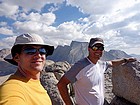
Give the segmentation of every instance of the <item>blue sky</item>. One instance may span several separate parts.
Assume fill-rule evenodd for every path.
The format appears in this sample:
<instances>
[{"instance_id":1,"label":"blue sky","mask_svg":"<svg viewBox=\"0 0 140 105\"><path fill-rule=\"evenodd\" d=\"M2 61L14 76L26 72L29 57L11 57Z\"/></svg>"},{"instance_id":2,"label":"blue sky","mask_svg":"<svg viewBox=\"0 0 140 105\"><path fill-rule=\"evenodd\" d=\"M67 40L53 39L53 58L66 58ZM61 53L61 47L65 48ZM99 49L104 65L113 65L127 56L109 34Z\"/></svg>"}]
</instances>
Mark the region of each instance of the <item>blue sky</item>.
<instances>
[{"instance_id":1,"label":"blue sky","mask_svg":"<svg viewBox=\"0 0 140 105\"><path fill-rule=\"evenodd\" d=\"M109 51L113 49L120 50L124 51L129 54L140 54L140 24L140 0L85 0L28 0L21 0L23 1L15 0L0 0L0 49L5 48L9 48L12 46L17 35L24 33L39 34L45 41L45 42L56 47L59 45L70 45L71 41L87 42L93 37L100 37L104 39L105 43L105 50Z\"/></svg>"}]
</instances>

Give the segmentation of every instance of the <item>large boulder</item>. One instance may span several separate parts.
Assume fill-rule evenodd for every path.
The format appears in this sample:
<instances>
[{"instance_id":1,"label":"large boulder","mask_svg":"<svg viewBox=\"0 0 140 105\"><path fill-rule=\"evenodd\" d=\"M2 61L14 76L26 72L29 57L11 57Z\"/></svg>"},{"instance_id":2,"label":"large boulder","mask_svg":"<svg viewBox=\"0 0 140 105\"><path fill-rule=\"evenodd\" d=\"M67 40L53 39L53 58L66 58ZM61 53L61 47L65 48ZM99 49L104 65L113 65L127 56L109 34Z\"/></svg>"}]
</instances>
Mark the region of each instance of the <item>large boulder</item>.
<instances>
[{"instance_id":1,"label":"large boulder","mask_svg":"<svg viewBox=\"0 0 140 105\"><path fill-rule=\"evenodd\" d=\"M46 66L43 72L42 72L40 80L41 80L41 83L43 86L47 91L51 99L52 103L52 105L64 105L64 103L59 93L59 91L56 85L57 85L57 84L59 80L70 67L71 67L69 63L65 61L66 62L52 62L51 60L47 60L46 62Z\"/></svg>"},{"instance_id":2,"label":"large boulder","mask_svg":"<svg viewBox=\"0 0 140 105\"><path fill-rule=\"evenodd\" d=\"M113 92L114 94L127 100L138 105L140 105L140 62L136 61L137 62L123 64L115 68L113 68L112 72L112 76Z\"/></svg>"},{"instance_id":3,"label":"large boulder","mask_svg":"<svg viewBox=\"0 0 140 105\"><path fill-rule=\"evenodd\" d=\"M56 62L50 65L46 66L45 71L48 72L53 72L56 77L57 80L61 80L60 79L64 74L64 73L70 69L71 65L66 61L62 62Z\"/></svg>"},{"instance_id":4,"label":"large boulder","mask_svg":"<svg viewBox=\"0 0 140 105\"><path fill-rule=\"evenodd\" d=\"M47 89L48 95L49 95L52 102L52 105L64 105L64 103L59 93L58 89L56 85L58 82L58 81L55 76L53 72L47 72L43 71L41 75L40 82L41 80L41 83L45 89L46 91Z\"/></svg>"}]
</instances>

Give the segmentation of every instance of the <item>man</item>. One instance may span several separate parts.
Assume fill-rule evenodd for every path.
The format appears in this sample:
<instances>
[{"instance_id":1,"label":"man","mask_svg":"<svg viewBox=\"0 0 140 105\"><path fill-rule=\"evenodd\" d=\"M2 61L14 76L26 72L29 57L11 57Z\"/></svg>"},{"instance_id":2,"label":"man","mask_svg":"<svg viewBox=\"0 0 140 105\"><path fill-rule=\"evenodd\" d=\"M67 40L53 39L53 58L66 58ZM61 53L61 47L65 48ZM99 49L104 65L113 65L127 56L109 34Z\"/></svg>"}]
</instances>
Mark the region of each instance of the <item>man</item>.
<instances>
[{"instance_id":1,"label":"man","mask_svg":"<svg viewBox=\"0 0 140 105\"><path fill-rule=\"evenodd\" d=\"M40 80L40 73L42 70L44 66L46 61L46 57L49 55L53 55L52 54L54 50L54 47L49 45L45 44L41 37L37 35L23 34L19 36L18 35L15 41L14 45L11 50L12 58L13 59L9 59L5 58L5 60L15 65L17 65L17 71L12 75L9 78L5 83L0 86L0 105L52 105L51 102L51 101L46 91L42 86L39 80Z\"/></svg>"},{"instance_id":2,"label":"man","mask_svg":"<svg viewBox=\"0 0 140 105\"><path fill-rule=\"evenodd\" d=\"M76 105L103 105L104 103L104 73L107 68L112 66L113 67L119 65L123 63L136 61L136 59L132 58L128 58L115 60L109 61L101 61L99 60L103 53L104 49L104 44L103 39L99 38L91 38L88 48L89 53L88 57L85 58L75 63L68 72L66 72L62 78L60 80L57 85L61 95L66 105L73 105L73 104L69 96L67 86L69 83L73 83L75 94Z\"/></svg>"}]
</instances>

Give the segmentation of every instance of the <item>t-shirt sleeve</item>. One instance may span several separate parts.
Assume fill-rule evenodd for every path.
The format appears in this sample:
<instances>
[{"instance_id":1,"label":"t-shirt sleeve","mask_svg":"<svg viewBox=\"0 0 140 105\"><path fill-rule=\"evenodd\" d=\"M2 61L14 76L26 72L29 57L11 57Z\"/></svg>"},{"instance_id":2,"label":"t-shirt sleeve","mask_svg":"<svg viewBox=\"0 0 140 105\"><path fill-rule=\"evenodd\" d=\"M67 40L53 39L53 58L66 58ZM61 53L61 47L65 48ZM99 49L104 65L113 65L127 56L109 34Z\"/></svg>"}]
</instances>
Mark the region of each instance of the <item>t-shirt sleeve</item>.
<instances>
[{"instance_id":1,"label":"t-shirt sleeve","mask_svg":"<svg viewBox=\"0 0 140 105\"><path fill-rule=\"evenodd\" d=\"M76 63L70 68L71 69L67 71L64 76L72 83L76 82L77 78L76 80L76 75L77 75L80 69L80 65L77 63Z\"/></svg>"},{"instance_id":2,"label":"t-shirt sleeve","mask_svg":"<svg viewBox=\"0 0 140 105\"><path fill-rule=\"evenodd\" d=\"M77 78L76 77L79 72L85 67L91 63L85 58L75 63L70 69L70 70L67 71L64 76L72 83L76 82L77 80Z\"/></svg>"},{"instance_id":3,"label":"t-shirt sleeve","mask_svg":"<svg viewBox=\"0 0 140 105\"><path fill-rule=\"evenodd\" d=\"M26 103L25 102L25 98L24 94L20 91L21 87L22 86L16 86L18 85L14 86L14 84L10 85L4 85L4 86L0 88L0 105L25 105ZM17 88L14 88L15 87Z\"/></svg>"}]
</instances>

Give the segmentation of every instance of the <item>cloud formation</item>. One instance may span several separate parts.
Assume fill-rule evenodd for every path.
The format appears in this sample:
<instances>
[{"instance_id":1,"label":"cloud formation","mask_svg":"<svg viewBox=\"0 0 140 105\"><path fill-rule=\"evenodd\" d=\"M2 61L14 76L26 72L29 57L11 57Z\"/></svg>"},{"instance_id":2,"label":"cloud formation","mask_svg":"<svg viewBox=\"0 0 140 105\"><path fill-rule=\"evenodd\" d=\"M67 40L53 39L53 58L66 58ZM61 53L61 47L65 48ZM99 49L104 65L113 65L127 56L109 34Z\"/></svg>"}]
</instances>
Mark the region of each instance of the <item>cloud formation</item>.
<instances>
[{"instance_id":1,"label":"cloud formation","mask_svg":"<svg viewBox=\"0 0 140 105\"><path fill-rule=\"evenodd\" d=\"M100 37L104 39L105 43L106 50L114 49L118 49L130 53L140 54L139 50L140 46L140 14L139 10L140 6L140 1L138 0L85 0L55 0L25 0L21 1L13 0L1 0L0 5L0 19L1 17L0 26L0 49L12 46L16 36L22 33L33 33L38 34L43 37L45 41L54 46L61 45L69 45L73 41L88 42L91 37ZM56 26L55 24L59 19L58 14L57 16L56 12L62 13L61 9L65 4L65 8L70 5L71 9L76 8L79 12L83 14L83 17L75 19L71 19L70 21L64 21ZM63 18L68 18L67 16Z\"/></svg>"}]
</instances>

